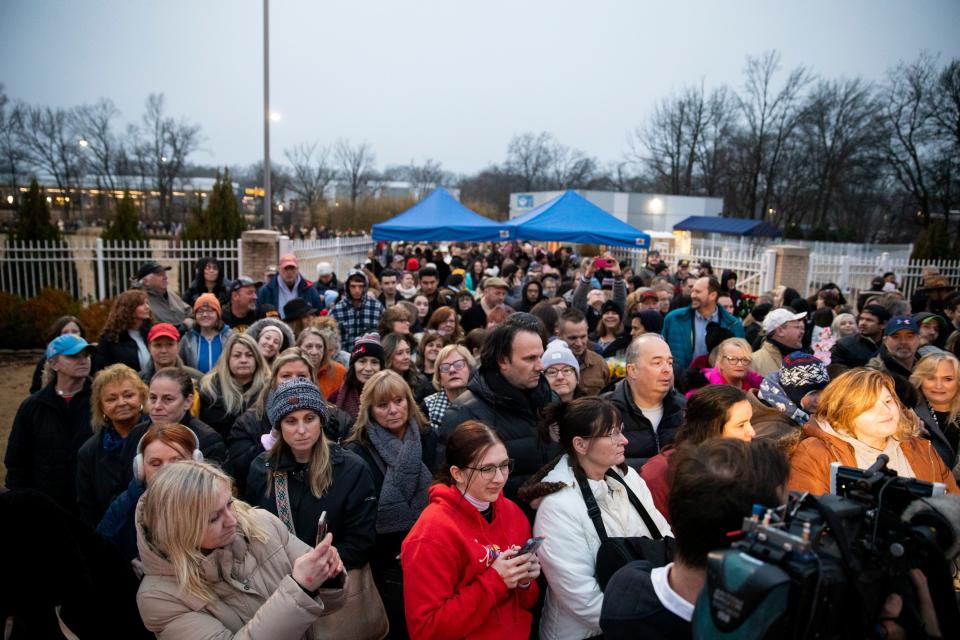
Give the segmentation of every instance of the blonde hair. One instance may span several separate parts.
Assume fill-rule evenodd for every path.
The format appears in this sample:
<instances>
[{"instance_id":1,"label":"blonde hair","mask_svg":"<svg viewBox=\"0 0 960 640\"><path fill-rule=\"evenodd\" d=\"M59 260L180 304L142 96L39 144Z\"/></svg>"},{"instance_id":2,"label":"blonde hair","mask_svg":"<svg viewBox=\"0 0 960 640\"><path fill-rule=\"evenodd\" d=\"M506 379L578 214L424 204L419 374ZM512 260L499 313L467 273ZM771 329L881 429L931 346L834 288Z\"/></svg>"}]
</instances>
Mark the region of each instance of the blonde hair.
<instances>
[{"instance_id":1,"label":"blonde hair","mask_svg":"<svg viewBox=\"0 0 960 640\"><path fill-rule=\"evenodd\" d=\"M267 365L254 340L246 334L235 333L229 337L223 347L221 356L213 369L202 377L200 383L201 394L211 401L221 398L226 412L232 415L238 414L245 410L260 393L269 380ZM249 389L245 392L234 378L229 368L232 351L239 345L251 350L255 363L253 378Z\"/></svg>"},{"instance_id":2,"label":"blonde hair","mask_svg":"<svg viewBox=\"0 0 960 640\"><path fill-rule=\"evenodd\" d=\"M200 546L211 513L217 510L217 486L222 485L229 494L232 490L232 478L210 463L188 460L165 465L153 480L142 499L137 519L142 528L145 540L172 565L179 588L184 595L198 598L207 603L217 599L211 585L203 576L202 569L205 557ZM237 534L262 543L269 541L266 532L258 526L251 506L239 500L233 500L232 511L237 521Z\"/></svg>"},{"instance_id":3,"label":"blonde hair","mask_svg":"<svg viewBox=\"0 0 960 640\"><path fill-rule=\"evenodd\" d=\"M382 401L398 396L405 397L407 402L408 422L414 421L422 433L430 427L430 423L421 411L416 403L410 387L401 375L388 368L373 375L364 385L361 395L357 418L349 436L344 442L359 442L363 444L369 444L367 430L372 426L378 426L373 420L371 414L372 407Z\"/></svg>"},{"instance_id":4,"label":"blonde hair","mask_svg":"<svg viewBox=\"0 0 960 640\"><path fill-rule=\"evenodd\" d=\"M307 472L310 490L312 495L317 498L322 498L325 493L332 483L332 470L330 446L325 434L323 420L321 420L320 437L311 449ZM277 424L276 428L280 433L273 447L269 450L268 459L277 462L284 451L291 449L282 436L281 426ZM270 467L267 476L267 484L266 495L270 495L273 488L276 463ZM332 418L328 414L327 421Z\"/></svg>"},{"instance_id":5,"label":"blonde hair","mask_svg":"<svg viewBox=\"0 0 960 640\"><path fill-rule=\"evenodd\" d=\"M107 367L98 372L93 382L91 390L91 426L95 434L107 423L108 419L103 412L100 400L100 396L107 385L125 382L129 382L140 395L141 407L141 414L148 397L148 388L135 371L126 365L118 363Z\"/></svg>"},{"instance_id":6,"label":"blonde hair","mask_svg":"<svg viewBox=\"0 0 960 640\"><path fill-rule=\"evenodd\" d=\"M831 381L821 394L816 414L818 420L827 422L836 431L856 438L853 426L854 420L859 416L872 408L880 397L883 389L887 390L895 402L899 412L898 427L895 437L902 441L917 437L920 432L919 426L909 418L910 414L896 395L893 379L887 374L874 369L856 368L847 371Z\"/></svg>"},{"instance_id":7,"label":"blonde hair","mask_svg":"<svg viewBox=\"0 0 960 640\"><path fill-rule=\"evenodd\" d=\"M466 361L468 368L468 378L476 366L476 360L465 346L457 344L448 344L442 348L438 354L435 365L432 381L433 385L436 390L441 390L440 376L440 372L439 368L441 363L452 354L456 353L462 356Z\"/></svg>"},{"instance_id":8,"label":"blonde hair","mask_svg":"<svg viewBox=\"0 0 960 640\"><path fill-rule=\"evenodd\" d=\"M312 325L305 326L297 337L296 343L296 347L301 348L303 343L310 336L315 336L320 338L323 344L324 352L321 362L321 366L329 363L332 357L328 342L327 334L319 328Z\"/></svg>"},{"instance_id":9,"label":"blonde hair","mask_svg":"<svg viewBox=\"0 0 960 640\"><path fill-rule=\"evenodd\" d=\"M736 347L742 350L748 357L752 358L752 349L748 342L742 338L735 337L729 338L721 342L708 356L708 362L711 367L717 366L717 362L727 347Z\"/></svg>"},{"instance_id":10,"label":"blonde hair","mask_svg":"<svg viewBox=\"0 0 960 640\"><path fill-rule=\"evenodd\" d=\"M856 326L856 319L852 313L843 312L838 314L837 314L830 326L831 332L838 340L842 337L839 330L840 323L848 318L853 321Z\"/></svg>"},{"instance_id":11,"label":"blonde hair","mask_svg":"<svg viewBox=\"0 0 960 640\"><path fill-rule=\"evenodd\" d=\"M954 376L960 384L960 360L951 353L943 352L934 352L923 357L916 365L909 379L915 388L922 394L922 381L935 375L940 363L947 362L952 366ZM951 424L960 413L960 391L952 399L948 413Z\"/></svg>"}]
</instances>

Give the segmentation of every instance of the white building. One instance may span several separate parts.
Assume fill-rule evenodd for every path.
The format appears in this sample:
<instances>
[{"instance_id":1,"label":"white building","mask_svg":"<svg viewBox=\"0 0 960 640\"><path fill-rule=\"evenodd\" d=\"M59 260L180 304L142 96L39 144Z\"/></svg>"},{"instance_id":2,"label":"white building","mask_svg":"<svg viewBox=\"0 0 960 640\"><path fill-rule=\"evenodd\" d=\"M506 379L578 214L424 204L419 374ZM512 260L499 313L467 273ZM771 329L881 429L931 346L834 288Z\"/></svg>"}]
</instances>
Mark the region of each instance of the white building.
<instances>
[{"instance_id":1,"label":"white building","mask_svg":"<svg viewBox=\"0 0 960 640\"><path fill-rule=\"evenodd\" d=\"M652 231L672 232L674 225L690 216L721 216L723 211L723 198L692 197L657 194L578 190L580 195L619 219L641 230ZM562 194L562 191L510 193L510 217L514 218L535 208Z\"/></svg>"}]
</instances>

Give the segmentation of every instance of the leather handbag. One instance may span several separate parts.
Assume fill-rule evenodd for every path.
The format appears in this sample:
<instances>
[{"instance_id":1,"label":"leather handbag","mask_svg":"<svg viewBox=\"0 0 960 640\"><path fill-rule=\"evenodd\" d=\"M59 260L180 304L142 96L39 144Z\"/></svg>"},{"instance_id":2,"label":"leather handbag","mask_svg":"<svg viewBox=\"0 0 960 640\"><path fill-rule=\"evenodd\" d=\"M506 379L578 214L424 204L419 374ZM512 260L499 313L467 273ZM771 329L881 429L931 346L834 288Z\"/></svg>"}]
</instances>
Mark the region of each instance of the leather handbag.
<instances>
[{"instance_id":1,"label":"leather handbag","mask_svg":"<svg viewBox=\"0 0 960 640\"><path fill-rule=\"evenodd\" d=\"M384 605L374 582L372 572L368 563L361 568L349 570L346 585L345 603L342 608L328 615L322 616L314 626L320 628L323 639L342 640L381 640L386 637L389 631L389 623ZM296 536L289 500L287 477L286 473L274 473L274 491L277 507L278 515L290 532Z\"/></svg>"},{"instance_id":2,"label":"leather handbag","mask_svg":"<svg viewBox=\"0 0 960 640\"><path fill-rule=\"evenodd\" d=\"M655 567L664 566L672 560L675 548L675 539L662 535L638 497L634 494L621 476L612 470L608 470L606 476L615 479L625 487L630 502L639 514L652 537L612 537L608 536L602 521L600 509L585 477L578 475L577 480L587 507L588 515L593 523L601 543L596 556L595 575L602 592L614 573L628 563L637 560L645 560Z\"/></svg>"}]
</instances>

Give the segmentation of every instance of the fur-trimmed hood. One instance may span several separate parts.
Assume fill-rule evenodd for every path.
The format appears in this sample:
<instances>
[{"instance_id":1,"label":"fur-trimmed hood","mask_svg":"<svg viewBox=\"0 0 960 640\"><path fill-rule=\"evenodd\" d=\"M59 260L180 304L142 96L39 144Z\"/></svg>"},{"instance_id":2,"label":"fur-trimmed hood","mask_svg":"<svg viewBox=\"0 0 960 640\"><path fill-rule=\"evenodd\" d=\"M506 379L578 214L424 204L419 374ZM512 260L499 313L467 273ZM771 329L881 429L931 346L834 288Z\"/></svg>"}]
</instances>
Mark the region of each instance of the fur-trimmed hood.
<instances>
[{"instance_id":1,"label":"fur-trimmed hood","mask_svg":"<svg viewBox=\"0 0 960 640\"><path fill-rule=\"evenodd\" d=\"M291 328L284 321L274 318L269 317L258 320L249 326L245 333L256 341L258 341L263 328L267 326L275 326L280 330L284 337L284 341L277 353L280 353L290 347L295 345L296 339Z\"/></svg>"}]
</instances>

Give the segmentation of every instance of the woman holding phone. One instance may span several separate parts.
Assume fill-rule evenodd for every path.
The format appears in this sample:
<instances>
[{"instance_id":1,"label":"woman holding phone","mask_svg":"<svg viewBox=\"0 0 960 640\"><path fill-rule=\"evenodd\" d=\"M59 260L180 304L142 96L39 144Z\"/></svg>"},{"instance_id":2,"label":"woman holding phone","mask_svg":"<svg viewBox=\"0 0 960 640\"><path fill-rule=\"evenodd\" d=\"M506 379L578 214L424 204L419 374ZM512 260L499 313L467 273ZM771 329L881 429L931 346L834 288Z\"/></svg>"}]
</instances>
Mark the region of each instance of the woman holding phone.
<instances>
[{"instance_id":1,"label":"woman holding phone","mask_svg":"<svg viewBox=\"0 0 960 640\"><path fill-rule=\"evenodd\" d=\"M278 436L273 446L253 460L247 477L246 498L248 503L278 515L292 533L308 544L314 544L318 537L318 522L322 514L327 514L327 524L345 566L348 570L361 568L367 564L374 545L377 502L372 478L363 460L328 440L324 434L324 423L328 420L329 410L318 388L310 379L294 378L277 386L270 394L266 409L271 426Z\"/></svg>"},{"instance_id":2,"label":"woman holding phone","mask_svg":"<svg viewBox=\"0 0 960 640\"><path fill-rule=\"evenodd\" d=\"M478 421L466 421L458 426L449 437L445 451L446 459L436 482L429 489L429 504L402 544L401 561L404 571L404 592L407 626L412 639L445 638L462 637L504 640L529 638L532 622L531 609L537 602L540 567L533 542L533 551L521 553L530 537L530 525L520 508L501 494L513 464L499 435L491 428Z\"/></svg>"}]
</instances>

